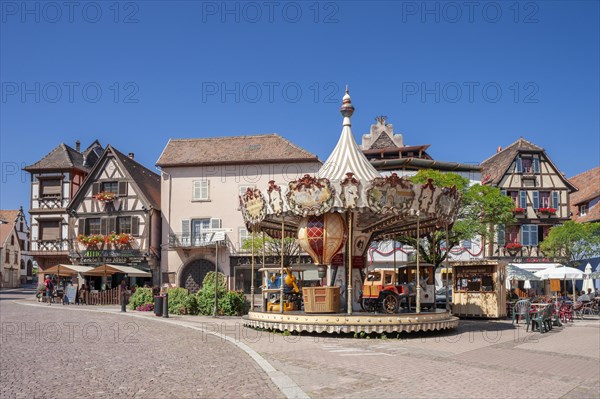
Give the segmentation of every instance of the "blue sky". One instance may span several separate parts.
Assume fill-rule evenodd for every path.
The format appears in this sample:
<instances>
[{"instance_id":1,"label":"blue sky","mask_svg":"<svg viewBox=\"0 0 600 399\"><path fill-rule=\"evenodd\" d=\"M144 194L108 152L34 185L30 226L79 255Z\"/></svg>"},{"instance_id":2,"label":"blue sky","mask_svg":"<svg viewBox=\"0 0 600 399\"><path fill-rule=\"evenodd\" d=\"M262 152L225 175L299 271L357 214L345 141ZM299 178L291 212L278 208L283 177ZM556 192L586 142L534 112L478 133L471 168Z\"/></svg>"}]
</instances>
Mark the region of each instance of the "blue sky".
<instances>
[{"instance_id":1,"label":"blue sky","mask_svg":"<svg viewBox=\"0 0 600 399\"><path fill-rule=\"evenodd\" d=\"M62 141L73 146L78 138L85 147L95 138L126 153L134 152L138 161L152 168L169 138L239 135L276 132L325 159L338 141L342 119L338 111L345 84L349 84L354 106L353 129L358 142L378 115L387 115L396 132L404 133L405 145L432 144L429 153L437 160L478 163L521 136L545 148L558 167L569 177L600 165L599 1L483 2L362 2L203 2L199 1L75 2L1 2L0 77L2 82L0 119L2 175L0 208L29 207L29 176L14 170L41 158Z\"/></svg>"}]
</instances>

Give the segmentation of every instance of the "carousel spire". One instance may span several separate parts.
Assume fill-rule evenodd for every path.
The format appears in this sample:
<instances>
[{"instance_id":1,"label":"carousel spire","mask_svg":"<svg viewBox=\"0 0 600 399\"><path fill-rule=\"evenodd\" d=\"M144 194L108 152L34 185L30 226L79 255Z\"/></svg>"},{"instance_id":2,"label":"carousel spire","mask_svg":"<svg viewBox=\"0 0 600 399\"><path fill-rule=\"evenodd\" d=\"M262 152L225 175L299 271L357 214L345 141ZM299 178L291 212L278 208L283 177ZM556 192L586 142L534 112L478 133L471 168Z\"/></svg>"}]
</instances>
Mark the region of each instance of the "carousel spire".
<instances>
[{"instance_id":1,"label":"carousel spire","mask_svg":"<svg viewBox=\"0 0 600 399\"><path fill-rule=\"evenodd\" d=\"M351 126L350 118L353 114L355 109L351 102L351 99L349 93L348 85L346 85L345 95L343 97L342 101L342 105L340 108L340 112L344 118L343 121L343 126Z\"/></svg>"}]
</instances>

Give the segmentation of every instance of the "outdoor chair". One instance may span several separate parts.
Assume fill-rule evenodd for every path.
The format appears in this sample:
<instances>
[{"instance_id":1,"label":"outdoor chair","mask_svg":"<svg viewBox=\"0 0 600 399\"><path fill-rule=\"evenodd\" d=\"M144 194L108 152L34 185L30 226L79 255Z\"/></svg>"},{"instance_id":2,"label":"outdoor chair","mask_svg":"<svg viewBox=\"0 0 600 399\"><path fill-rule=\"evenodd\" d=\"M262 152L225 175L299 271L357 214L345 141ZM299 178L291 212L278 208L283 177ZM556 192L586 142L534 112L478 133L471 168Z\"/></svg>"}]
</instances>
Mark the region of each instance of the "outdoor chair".
<instances>
[{"instance_id":1,"label":"outdoor chair","mask_svg":"<svg viewBox=\"0 0 600 399\"><path fill-rule=\"evenodd\" d=\"M554 310L554 305L552 304L545 307L541 310L534 314L531 318L531 325L532 331L536 331L536 326L542 334L552 329L552 325L553 321L552 318L552 314ZM529 324L527 329L529 329Z\"/></svg>"},{"instance_id":2,"label":"outdoor chair","mask_svg":"<svg viewBox=\"0 0 600 399\"><path fill-rule=\"evenodd\" d=\"M531 302L527 300L520 300L515 303L513 308L512 317L512 323L514 324L516 319L517 325L520 318L525 318L527 325L529 325L530 319Z\"/></svg>"},{"instance_id":3,"label":"outdoor chair","mask_svg":"<svg viewBox=\"0 0 600 399\"><path fill-rule=\"evenodd\" d=\"M573 322L573 306L570 304L564 303L560 306L558 314L562 322L567 323L568 321Z\"/></svg>"},{"instance_id":4,"label":"outdoor chair","mask_svg":"<svg viewBox=\"0 0 600 399\"><path fill-rule=\"evenodd\" d=\"M582 320L583 320L583 306L584 306L583 302L579 301L577 301L573 306L573 311L574 315Z\"/></svg>"},{"instance_id":5,"label":"outdoor chair","mask_svg":"<svg viewBox=\"0 0 600 399\"><path fill-rule=\"evenodd\" d=\"M594 302L590 301L591 302L584 303L581 309L582 316L584 314L592 315L596 314L596 311Z\"/></svg>"}]
</instances>

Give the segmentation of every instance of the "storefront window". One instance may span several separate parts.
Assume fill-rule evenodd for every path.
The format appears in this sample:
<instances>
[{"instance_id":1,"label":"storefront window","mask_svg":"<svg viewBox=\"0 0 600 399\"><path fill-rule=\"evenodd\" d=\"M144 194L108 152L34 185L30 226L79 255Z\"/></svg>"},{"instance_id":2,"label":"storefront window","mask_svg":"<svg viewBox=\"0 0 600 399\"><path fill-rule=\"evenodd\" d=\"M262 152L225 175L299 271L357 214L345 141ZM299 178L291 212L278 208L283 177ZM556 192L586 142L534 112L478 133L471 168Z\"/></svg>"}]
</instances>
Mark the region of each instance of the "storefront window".
<instances>
[{"instance_id":1,"label":"storefront window","mask_svg":"<svg viewBox=\"0 0 600 399\"><path fill-rule=\"evenodd\" d=\"M456 286L456 291L471 292L491 292L495 291L495 285L492 271L483 271L479 272L472 272L466 273L462 272L457 275Z\"/></svg>"}]
</instances>

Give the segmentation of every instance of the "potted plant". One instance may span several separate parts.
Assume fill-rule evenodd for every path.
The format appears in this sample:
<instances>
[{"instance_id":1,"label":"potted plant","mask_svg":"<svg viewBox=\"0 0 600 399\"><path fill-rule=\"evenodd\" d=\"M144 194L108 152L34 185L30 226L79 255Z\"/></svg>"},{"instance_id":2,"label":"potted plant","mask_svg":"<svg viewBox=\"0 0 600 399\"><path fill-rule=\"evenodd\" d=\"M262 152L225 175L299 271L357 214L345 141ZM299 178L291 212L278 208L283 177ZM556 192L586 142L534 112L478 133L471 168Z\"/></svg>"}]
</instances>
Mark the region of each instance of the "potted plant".
<instances>
[{"instance_id":1,"label":"potted plant","mask_svg":"<svg viewBox=\"0 0 600 399\"><path fill-rule=\"evenodd\" d=\"M103 235L99 234L88 235L88 236L82 234L77 237L78 242L86 246L86 248L97 248L99 244L103 243L105 242L105 238Z\"/></svg>"},{"instance_id":2,"label":"potted plant","mask_svg":"<svg viewBox=\"0 0 600 399\"><path fill-rule=\"evenodd\" d=\"M510 242L506 244L505 247L509 252L513 253L518 251L523 247L522 244L521 244L517 242Z\"/></svg>"},{"instance_id":3,"label":"potted plant","mask_svg":"<svg viewBox=\"0 0 600 399\"><path fill-rule=\"evenodd\" d=\"M547 207L541 207L543 208L539 208L538 211L540 214L547 215L555 215L557 210L555 209L557 208Z\"/></svg>"},{"instance_id":4,"label":"potted plant","mask_svg":"<svg viewBox=\"0 0 600 399\"><path fill-rule=\"evenodd\" d=\"M521 207L515 207L515 209L513 211L514 214L517 215L524 215L526 211L526 209Z\"/></svg>"}]
</instances>

